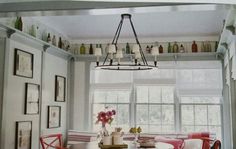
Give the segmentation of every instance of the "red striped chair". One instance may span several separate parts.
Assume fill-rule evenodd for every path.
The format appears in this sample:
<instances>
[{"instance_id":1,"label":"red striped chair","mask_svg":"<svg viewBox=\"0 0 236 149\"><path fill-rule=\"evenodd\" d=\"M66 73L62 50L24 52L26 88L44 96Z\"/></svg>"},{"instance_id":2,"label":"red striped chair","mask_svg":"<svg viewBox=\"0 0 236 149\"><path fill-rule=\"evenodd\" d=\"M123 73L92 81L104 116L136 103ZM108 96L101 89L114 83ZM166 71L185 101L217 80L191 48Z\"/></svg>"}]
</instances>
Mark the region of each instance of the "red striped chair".
<instances>
[{"instance_id":1,"label":"red striped chair","mask_svg":"<svg viewBox=\"0 0 236 149\"><path fill-rule=\"evenodd\" d=\"M203 145L202 149L221 149L221 141L219 140L215 140L210 138L210 133L208 132L195 132L193 133L189 133L188 136L189 139L202 139L203 141Z\"/></svg>"}]
</instances>

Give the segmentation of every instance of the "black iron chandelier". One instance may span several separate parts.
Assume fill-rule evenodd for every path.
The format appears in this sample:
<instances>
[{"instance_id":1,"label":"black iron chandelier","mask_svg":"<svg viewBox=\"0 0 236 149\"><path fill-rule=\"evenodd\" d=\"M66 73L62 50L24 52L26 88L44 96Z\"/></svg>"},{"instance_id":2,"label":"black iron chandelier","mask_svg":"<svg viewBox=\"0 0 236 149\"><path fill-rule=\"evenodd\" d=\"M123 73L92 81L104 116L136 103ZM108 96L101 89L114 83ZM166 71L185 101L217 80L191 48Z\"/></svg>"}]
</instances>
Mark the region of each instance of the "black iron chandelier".
<instances>
[{"instance_id":1,"label":"black iron chandelier","mask_svg":"<svg viewBox=\"0 0 236 149\"><path fill-rule=\"evenodd\" d=\"M159 52L158 47L153 47L151 52L154 57L155 57L154 64L155 65L149 65L146 59L139 41L131 18L131 14L121 14L121 19L119 24L112 42L108 47L108 51L102 65L99 65L99 57L102 56L101 50L100 48L96 48L94 52L94 53L97 58L97 65L95 68L99 69L110 70L124 70L128 71L143 70L149 70L155 68L157 68L157 55L159 55ZM119 38L123 23L124 19L129 19L134 35L136 41L136 45L135 43L132 48L131 61L128 63L121 63L121 58L123 58L123 51L117 48L117 43Z\"/></svg>"}]
</instances>

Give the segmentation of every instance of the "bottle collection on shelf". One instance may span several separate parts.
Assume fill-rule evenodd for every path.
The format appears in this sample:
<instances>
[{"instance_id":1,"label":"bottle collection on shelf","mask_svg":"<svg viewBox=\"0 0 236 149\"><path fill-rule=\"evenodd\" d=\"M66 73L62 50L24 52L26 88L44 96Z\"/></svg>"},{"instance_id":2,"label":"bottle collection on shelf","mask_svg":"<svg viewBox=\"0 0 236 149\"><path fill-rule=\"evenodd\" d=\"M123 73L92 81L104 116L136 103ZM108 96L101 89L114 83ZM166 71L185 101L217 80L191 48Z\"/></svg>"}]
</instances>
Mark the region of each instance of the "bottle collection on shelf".
<instances>
[{"instance_id":1,"label":"bottle collection on shelf","mask_svg":"<svg viewBox=\"0 0 236 149\"><path fill-rule=\"evenodd\" d=\"M95 48L93 48L93 44L91 44L87 47L82 43L80 47L75 47L72 52L72 49L70 43L66 40L62 40L62 37L59 37L59 41L57 43L56 35L53 35L52 39L51 37L50 33L47 33L47 38L45 39L42 38L42 40L59 48L72 53L76 55L84 55L86 54L93 55L94 53ZM157 41L154 45L155 47L156 45L159 49L159 54L166 53L188 53L187 48L184 47L184 44L179 44L176 42L173 43L169 42L168 43L165 51L165 46L160 44L160 46ZM202 40L201 45L199 50L197 43L193 40L191 47L191 51L192 53L203 52L216 52L218 44L216 40L214 50L212 47L210 41L203 41ZM21 31L23 31L23 24L22 17L17 17L16 21L15 22L15 28ZM122 48L123 53L126 54L133 54L130 45L130 43L126 43L125 47ZM102 54L105 55L107 54L109 44L106 45L104 49L101 44L96 44L96 48L101 48L102 50ZM38 27L36 29L35 25L32 25L29 34L35 37L37 33ZM151 54L152 49L153 45L147 45L146 48L143 48L143 52L147 54Z\"/></svg>"},{"instance_id":2,"label":"bottle collection on shelf","mask_svg":"<svg viewBox=\"0 0 236 149\"><path fill-rule=\"evenodd\" d=\"M57 47L66 51L71 51L71 46L69 42L70 41L64 40L62 40L62 37L57 38L59 39L58 44L57 41L56 35L53 35L52 39L50 33L45 33L48 35L42 35L41 41L42 40ZM23 24L22 17L17 17L15 23L15 28L21 31L23 31ZM29 34L34 37L37 38L37 34L38 34L37 32L39 28L38 26L32 25L30 29L29 30ZM46 36L47 37L46 39L42 38Z\"/></svg>"},{"instance_id":3,"label":"bottle collection on shelf","mask_svg":"<svg viewBox=\"0 0 236 149\"><path fill-rule=\"evenodd\" d=\"M209 52L216 52L218 44L217 40L216 42L215 40L215 46L213 49L210 41L203 41L200 43L201 45L199 50L197 43L194 40L191 44L191 51L187 51L183 44L178 44L177 42L171 43L169 41L166 47L166 50L164 50L164 46L162 45L158 45L157 41L154 45L155 46L158 46L160 55L161 54L164 53L186 53L190 52L190 53ZM93 55L94 53L94 51L97 48L101 48L103 56L104 55L107 53L107 47L110 45L108 44L103 48L102 44L96 44L96 48L95 47L94 49L93 44L88 44L90 45L86 47L84 43L83 43L79 46L75 47L74 52L75 55ZM126 54L133 54L131 48L130 43L126 43L125 47L122 48L123 53ZM143 52L150 55L153 47L153 45L147 45L146 48L143 49ZM164 52L165 51L167 52Z\"/></svg>"}]
</instances>

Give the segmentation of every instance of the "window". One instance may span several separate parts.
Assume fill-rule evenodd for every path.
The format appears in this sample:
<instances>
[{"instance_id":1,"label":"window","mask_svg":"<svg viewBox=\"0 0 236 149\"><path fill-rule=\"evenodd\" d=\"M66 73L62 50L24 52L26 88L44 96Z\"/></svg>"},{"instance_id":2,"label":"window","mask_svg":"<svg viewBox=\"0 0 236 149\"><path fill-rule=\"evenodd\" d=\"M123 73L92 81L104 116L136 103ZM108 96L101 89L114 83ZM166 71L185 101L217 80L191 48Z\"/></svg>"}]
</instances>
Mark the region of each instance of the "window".
<instances>
[{"instance_id":1,"label":"window","mask_svg":"<svg viewBox=\"0 0 236 149\"><path fill-rule=\"evenodd\" d=\"M112 123L112 127L121 127L127 132L131 126L140 126L145 133L176 133L180 132L187 133L197 131L209 131L216 134L217 138L221 138L223 129L222 116L222 84L221 63L218 61L192 61L190 62L159 62L159 69L156 69L148 71L132 72L127 72L92 70L91 87L91 93L92 97L91 104L93 116L93 120L98 111L103 110L106 105L117 110L117 115L114 122ZM97 125L93 125L92 130L97 131L101 126Z\"/></svg>"},{"instance_id":2,"label":"window","mask_svg":"<svg viewBox=\"0 0 236 149\"><path fill-rule=\"evenodd\" d=\"M175 131L175 127L174 104L174 87L172 86L160 86L152 85L148 86L144 85L146 86L136 86L136 113L136 125L140 126L143 130L145 132L149 132L168 133L173 132Z\"/></svg>"},{"instance_id":3,"label":"window","mask_svg":"<svg viewBox=\"0 0 236 149\"><path fill-rule=\"evenodd\" d=\"M220 97L181 97L181 128L182 132L193 132L204 131L215 132L218 138L222 139L221 138L221 102Z\"/></svg>"},{"instance_id":4,"label":"window","mask_svg":"<svg viewBox=\"0 0 236 149\"><path fill-rule=\"evenodd\" d=\"M97 113L106 108L104 107L108 107L116 110L117 114L117 115L112 123L113 128L114 127L118 126L123 128L124 130L128 131L129 127L129 123L130 117L129 119L130 103L130 92L129 90L121 89L98 89L94 91L93 98L93 116L94 116L93 120L93 124L95 124L96 120ZM100 128L101 127L97 125L93 125L93 131L98 131Z\"/></svg>"}]
</instances>

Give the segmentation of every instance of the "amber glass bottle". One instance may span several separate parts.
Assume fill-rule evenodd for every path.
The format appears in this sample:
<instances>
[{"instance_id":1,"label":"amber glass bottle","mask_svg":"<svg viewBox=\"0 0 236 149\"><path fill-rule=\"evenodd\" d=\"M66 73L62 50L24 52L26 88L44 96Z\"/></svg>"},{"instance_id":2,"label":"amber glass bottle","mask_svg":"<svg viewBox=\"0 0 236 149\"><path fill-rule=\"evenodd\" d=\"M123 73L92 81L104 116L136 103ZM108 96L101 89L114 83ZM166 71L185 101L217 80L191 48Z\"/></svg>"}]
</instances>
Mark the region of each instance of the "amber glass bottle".
<instances>
[{"instance_id":1,"label":"amber glass bottle","mask_svg":"<svg viewBox=\"0 0 236 149\"><path fill-rule=\"evenodd\" d=\"M163 48L161 44L159 47L159 53L163 53Z\"/></svg>"},{"instance_id":2,"label":"amber glass bottle","mask_svg":"<svg viewBox=\"0 0 236 149\"><path fill-rule=\"evenodd\" d=\"M194 53L198 52L198 48L196 43L197 42L193 41L192 48L192 52Z\"/></svg>"}]
</instances>

